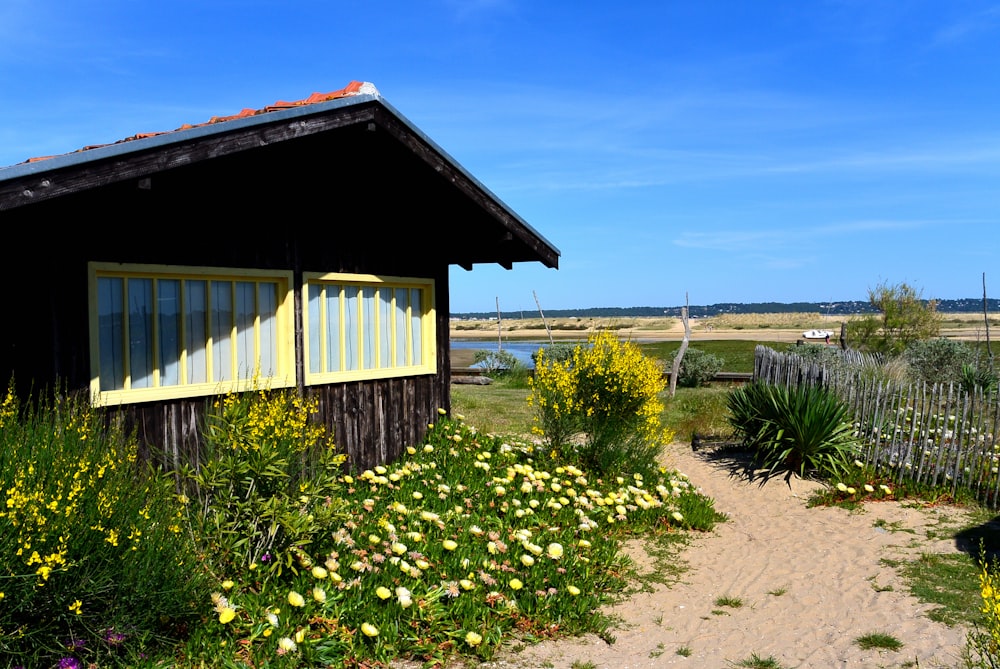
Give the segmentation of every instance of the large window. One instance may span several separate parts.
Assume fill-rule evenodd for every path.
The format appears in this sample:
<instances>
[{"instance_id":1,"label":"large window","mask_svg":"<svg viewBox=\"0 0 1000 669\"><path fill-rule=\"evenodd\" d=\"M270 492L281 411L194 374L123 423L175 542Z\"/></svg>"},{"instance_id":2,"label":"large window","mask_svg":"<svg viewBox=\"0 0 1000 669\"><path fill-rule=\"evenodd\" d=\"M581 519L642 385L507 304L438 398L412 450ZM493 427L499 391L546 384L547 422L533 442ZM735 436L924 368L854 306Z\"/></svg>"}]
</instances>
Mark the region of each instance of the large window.
<instances>
[{"instance_id":1,"label":"large window","mask_svg":"<svg viewBox=\"0 0 1000 669\"><path fill-rule=\"evenodd\" d=\"M280 387L294 385L294 355L291 272L125 265L90 263L91 391L100 405L210 394L253 387Z\"/></svg>"},{"instance_id":2,"label":"large window","mask_svg":"<svg viewBox=\"0 0 1000 669\"><path fill-rule=\"evenodd\" d=\"M342 274L305 274L303 287L306 384L430 373L436 372L436 341L434 323L433 280Z\"/></svg>"}]
</instances>

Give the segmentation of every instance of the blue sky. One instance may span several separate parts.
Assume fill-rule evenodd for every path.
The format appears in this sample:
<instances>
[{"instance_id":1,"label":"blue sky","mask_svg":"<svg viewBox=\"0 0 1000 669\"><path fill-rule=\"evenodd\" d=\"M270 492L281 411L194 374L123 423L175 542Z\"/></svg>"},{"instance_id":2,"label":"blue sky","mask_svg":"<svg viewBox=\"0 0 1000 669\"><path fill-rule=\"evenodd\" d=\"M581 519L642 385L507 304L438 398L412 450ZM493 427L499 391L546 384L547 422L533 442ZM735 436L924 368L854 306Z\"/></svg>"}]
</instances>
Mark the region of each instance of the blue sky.
<instances>
[{"instance_id":1,"label":"blue sky","mask_svg":"<svg viewBox=\"0 0 1000 669\"><path fill-rule=\"evenodd\" d=\"M452 270L452 311L516 310L534 311L533 290L544 308L667 306L690 303L861 300L877 282L909 282L931 298L981 296L983 272L993 298L1000 290L1000 2L965 0L654 1L470 0L348 1L240 0L141 2L133 0L3 0L0 14L0 166L158 130L341 88L352 80L372 81L388 101L562 251L559 271L519 263L510 271L487 265Z\"/></svg>"}]
</instances>

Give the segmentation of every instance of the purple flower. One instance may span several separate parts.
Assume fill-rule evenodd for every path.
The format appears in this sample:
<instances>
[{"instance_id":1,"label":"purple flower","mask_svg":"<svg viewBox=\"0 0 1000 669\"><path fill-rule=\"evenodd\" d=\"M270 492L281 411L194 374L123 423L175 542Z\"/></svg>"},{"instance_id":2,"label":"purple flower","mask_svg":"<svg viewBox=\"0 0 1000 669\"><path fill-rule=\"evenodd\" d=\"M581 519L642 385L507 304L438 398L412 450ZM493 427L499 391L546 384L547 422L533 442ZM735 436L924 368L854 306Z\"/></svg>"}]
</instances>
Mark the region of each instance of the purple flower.
<instances>
[{"instance_id":1,"label":"purple flower","mask_svg":"<svg viewBox=\"0 0 1000 669\"><path fill-rule=\"evenodd\" d=\"M58 665L59 669L82 669L82 665L78 659L73 657L65 657L61 658Z\"/></svg>"},{"instance_id":2,"label":"purple flower","mask_svg":"<svg viewBox=\"0 0 1000 669\"><path fill-rule=\"evenodd\" d=\"M271 556L269 553L265 553L261 558L261 562L263 563L267 563L271 560Z\"/></svg>"},{"instance_id":3,"label":"purple flower","mask_svg":"<svg viewBox=\"0 0 1000 669\"><path fill-rule=\"evenodd\" d=\"M105 632L104 640L111 645L118 645L122 643L125 639L125 634L116 631L112 628L108 628Z\"/></svg>"}]
</instances>

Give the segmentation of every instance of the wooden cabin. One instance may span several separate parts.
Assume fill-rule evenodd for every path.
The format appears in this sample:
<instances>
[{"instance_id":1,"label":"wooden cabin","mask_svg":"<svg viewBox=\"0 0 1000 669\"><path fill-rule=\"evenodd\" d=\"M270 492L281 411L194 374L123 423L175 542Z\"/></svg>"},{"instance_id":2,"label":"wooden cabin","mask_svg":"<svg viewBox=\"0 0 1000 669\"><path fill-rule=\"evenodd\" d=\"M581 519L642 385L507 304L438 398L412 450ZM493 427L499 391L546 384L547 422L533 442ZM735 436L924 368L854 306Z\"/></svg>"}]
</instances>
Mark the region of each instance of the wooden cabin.
<instances>
[{"instance_id":1,"label":"wooden cabin","mask_svg":"<svg viewBox=\"0 0 1000 669\"><path fill-rule=\"evenodd\" d=\"M142 444L176 462L197 458L204 411L214 395L258 387L289 388L319 400L320 416L356 468L389 461L421 438L440 407L450 408L449 317L449 265L472 269L475 263L539 262L556 269L560 252L389 104L371 84L354 82L342 90L179 128L0 169L0 219L7 236L8 315L0 334L0 374L12 377L21 395L56 389L87 393L90 400L135 428Z\"/></svg>"}]
</instances>

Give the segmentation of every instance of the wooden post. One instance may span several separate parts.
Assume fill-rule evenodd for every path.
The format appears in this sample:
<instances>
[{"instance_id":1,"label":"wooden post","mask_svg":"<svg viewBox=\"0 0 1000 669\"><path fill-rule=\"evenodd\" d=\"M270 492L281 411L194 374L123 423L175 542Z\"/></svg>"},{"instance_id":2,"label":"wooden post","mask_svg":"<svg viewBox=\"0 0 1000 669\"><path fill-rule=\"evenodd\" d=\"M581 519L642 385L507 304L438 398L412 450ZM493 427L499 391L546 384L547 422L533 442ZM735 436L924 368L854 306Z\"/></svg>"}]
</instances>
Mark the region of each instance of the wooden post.
<instances>
[{"instance_id":1,"label":"wooden post","mask_svg":"<svg viewBox=\"0 0 1000 669\"><path fill-rule=\"evenodd\" d=\"M499 299L497 295L496 300L496 305L498 320L498 352L502 350L502 338L501 317L501 313L499 305Z\"/></svg>"},{"instance_id":2,"label":"wooden post","mask_svg":"<svg viewBox=\"0 0 1000 669\"><path fill-rule=\"evenodd\" d=\"M533 289L533 295L540 315L547 333L550 345L554 343L552 335L541 307L536 293Z\"/></svg>"},{"instance_id":3,"label":"wooden post","mask_svg":"<svg viewBox=\"0 0 1000 669\"><path fill-rule=\"evenodd\" d=\"M674 397L676 388L676 384L680 366L690 340L690 330L688 314L688 299L686 293L686 304L681 310L681 316L684 329L684 336L680 347L673 360L669 386L669 397Z\"/></svg>"},{"instance_id":4,"label":"wooden post","mask_svg":"<svg viewBox=\"0 0 1000 669\"><path fill-rule=\"evenodd\" d=\"M994 368L994 362L990 342L989 324L987 306L987 298L985 272L983 274L983 305L987 354L990 371L993 372Z\"/></svg>"}]
</instances>

